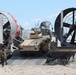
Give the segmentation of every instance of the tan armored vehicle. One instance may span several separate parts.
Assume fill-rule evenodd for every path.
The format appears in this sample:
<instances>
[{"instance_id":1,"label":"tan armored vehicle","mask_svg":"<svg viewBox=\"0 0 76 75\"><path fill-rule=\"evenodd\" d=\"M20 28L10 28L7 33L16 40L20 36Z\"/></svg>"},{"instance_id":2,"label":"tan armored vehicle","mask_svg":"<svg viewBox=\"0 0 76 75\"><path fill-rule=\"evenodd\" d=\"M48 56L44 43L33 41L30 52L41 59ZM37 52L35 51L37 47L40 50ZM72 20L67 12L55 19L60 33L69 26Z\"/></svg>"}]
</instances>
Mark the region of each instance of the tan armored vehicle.
<instances>
[{"instance_id":1,"label":"tan armored vehicle","mask_svg":"<svg viewBox=\"0 0 76 75\"><path fill-rule=\"evenodd\" d=\"M49 35L45 36L43 36L41 31L34 31L34 33L30 33L30 38L29 38L25 40L19 45L20 51L20 53L25 52L29 52L27 51L32 52L41 52L46 51L50 49L50 39Z\"/></svg>"},{"instance_id":2,"label":"tan armored vehicle","mask_svg":"<svg viewBox=\"0 0 76 75\"><path fill-rule=\"evenodd\" d=\"M50 33L50 29L49 31L50 26L49 28L50 22L44 21L46 22L42 22L39 28L33 28L31 29L35 32L30 33L30 34L29 38L24 40L19 46L20 50L20 54L24 53L25 52L34 52L36 55L37 51L40 55L41 54L49 50L50 48L50 40L51 42Z\"/></svg>"}]
</instances>

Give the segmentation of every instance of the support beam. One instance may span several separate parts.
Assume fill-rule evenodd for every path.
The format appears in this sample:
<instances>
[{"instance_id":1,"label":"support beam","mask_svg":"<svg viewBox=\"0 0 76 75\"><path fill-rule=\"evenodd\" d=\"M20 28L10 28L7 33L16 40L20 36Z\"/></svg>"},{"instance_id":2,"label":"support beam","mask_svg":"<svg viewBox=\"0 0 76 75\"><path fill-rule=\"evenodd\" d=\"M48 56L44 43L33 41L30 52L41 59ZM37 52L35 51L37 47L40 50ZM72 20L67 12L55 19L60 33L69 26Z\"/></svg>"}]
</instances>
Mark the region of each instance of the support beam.
<instances>
[{"instance_id":1,"label":"support beam","mask_svg":"<svg viewBox=\"0 0 76 75\"><path fill-rule=\"evenodd\" d=\"M0 44L3 44L3 17L0 13Z\"/></svg>"}]
</instances>

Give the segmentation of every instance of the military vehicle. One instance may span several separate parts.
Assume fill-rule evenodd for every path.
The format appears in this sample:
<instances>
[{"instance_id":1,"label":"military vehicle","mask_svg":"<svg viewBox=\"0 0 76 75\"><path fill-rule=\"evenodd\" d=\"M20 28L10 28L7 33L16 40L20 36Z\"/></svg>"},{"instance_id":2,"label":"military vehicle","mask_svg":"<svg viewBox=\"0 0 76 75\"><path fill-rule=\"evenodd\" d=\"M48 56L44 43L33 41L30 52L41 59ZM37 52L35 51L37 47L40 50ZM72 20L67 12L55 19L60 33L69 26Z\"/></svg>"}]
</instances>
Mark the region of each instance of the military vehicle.
<instances>
[{"instance_id":1,"label":"military vehicle","mask_svg":"<svg viewBox=\"0 0 76 75\"><path fill-rule=\"evenodd\" d=\"M37 52L38 55L42 55L42 54L50 49L50 42L51 38L50 37L50 33L49 35L50 31L49 28L50 22L46 21L42 22L39 28L32 28L33 32L31 34L30 32L29 38L25 39L19 46L20 50L20 55L23 55L23 53L27 52L31 53L29 52L34 53L36 54Z\"/></svg>"}]
</instances>

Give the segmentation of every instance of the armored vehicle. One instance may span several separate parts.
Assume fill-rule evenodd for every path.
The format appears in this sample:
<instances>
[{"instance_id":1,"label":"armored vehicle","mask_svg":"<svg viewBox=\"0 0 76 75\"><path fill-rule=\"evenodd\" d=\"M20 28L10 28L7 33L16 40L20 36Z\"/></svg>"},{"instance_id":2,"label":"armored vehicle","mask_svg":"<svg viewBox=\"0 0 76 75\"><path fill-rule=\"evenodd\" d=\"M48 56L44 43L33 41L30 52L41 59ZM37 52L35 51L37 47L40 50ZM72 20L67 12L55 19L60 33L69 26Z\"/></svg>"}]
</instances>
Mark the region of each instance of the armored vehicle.
<instances>
[{"instance_id":1,"label":"armored vehicle","mask_svg":"<svg viewBox=\"0 0 76 75\"><path fill-rule=\"evenodd\" d=\"M40 28L33 28L31 29L35 32L30 33L29 38L25 39L19 46L20 50L20 55L23 55L24 52L29 52L38 53L40 55L49 50L50 48L50 39L51 41L50 36L48 32L49 32L49 27L46 26L51 24L50 23L46 21L41 23ZM43 30L42 27L41 26L43 26ZM47 28L46 29L46 27L47 27ZM44 35L44 33L45 33L45 34Z\"/></svg>"}]
</instances>

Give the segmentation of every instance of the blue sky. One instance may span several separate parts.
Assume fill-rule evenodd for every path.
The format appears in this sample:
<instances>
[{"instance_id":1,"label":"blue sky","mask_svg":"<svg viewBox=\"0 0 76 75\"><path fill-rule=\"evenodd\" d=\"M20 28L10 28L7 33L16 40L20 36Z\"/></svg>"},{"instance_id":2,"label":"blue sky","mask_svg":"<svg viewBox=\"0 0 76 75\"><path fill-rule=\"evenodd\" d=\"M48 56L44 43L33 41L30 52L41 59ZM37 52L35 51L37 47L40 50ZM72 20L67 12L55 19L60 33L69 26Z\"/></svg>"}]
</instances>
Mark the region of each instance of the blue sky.
<instances>
[{"instance_id":1,"label":"blue sky","mask_svg":"<svg viewBox=\"0 0 76 75\"><path fill-rule=\"evenodd\" d=\"M0 11L4 11L9 13L12 14L17 21L17 23L23 27L23 28L28 29L29 29L35 26L35 24L39 22L40 23L43 21L50 21L52 26L54 26L54 22L56 18L57 14L58 14L63 10L67 8L74 7L76 7L76 0L0 0Z\"/></svg>"}]
</instances>

